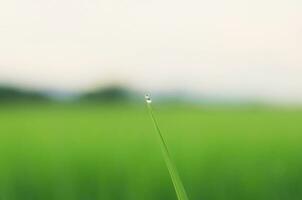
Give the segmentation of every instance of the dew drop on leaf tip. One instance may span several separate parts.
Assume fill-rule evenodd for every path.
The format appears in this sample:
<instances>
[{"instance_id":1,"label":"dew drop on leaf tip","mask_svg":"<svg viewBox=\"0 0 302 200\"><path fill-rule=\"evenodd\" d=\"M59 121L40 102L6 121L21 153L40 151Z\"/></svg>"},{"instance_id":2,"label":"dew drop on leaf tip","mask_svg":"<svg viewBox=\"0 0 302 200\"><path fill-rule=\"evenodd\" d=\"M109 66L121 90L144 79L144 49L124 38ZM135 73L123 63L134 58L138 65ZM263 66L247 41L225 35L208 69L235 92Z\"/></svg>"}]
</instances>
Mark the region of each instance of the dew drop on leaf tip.
<instances>
[{"instance_id":1,"label":"dew drop on leaf tip","mask_svg":"<svg viewBox=\"0 0 302 200\"><path fill-rule=\"evenodd\" d=\"M145 97L145 99L147 103L151 103L152 101L150 95L146 94Z\"/></svg>"}]
</instances>

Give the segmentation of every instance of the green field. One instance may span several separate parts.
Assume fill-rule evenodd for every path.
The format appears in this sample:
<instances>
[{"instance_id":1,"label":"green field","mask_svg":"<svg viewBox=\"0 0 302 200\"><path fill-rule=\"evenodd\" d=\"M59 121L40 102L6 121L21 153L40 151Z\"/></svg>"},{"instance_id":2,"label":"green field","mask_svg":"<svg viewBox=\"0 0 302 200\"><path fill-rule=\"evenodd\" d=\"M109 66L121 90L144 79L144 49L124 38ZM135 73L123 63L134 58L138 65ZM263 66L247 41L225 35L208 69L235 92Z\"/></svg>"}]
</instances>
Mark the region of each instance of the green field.
<instances>
[{"instance_id":1,"label":"green field","mask_svg":"<svg viewBox=\"0 0 302 200\"><path fill-rule=\"evenodd\" d=\"M176 200L174 189L164 162L153 126L144 105L114 104L116 105L78 104L2 104L0 110L0 200L7 200L122 200ZM183 181L190 200L302 200L302 110L253 107L208 107L178 104L154 105L157 118Z\"/></svg>"}]
</instances>

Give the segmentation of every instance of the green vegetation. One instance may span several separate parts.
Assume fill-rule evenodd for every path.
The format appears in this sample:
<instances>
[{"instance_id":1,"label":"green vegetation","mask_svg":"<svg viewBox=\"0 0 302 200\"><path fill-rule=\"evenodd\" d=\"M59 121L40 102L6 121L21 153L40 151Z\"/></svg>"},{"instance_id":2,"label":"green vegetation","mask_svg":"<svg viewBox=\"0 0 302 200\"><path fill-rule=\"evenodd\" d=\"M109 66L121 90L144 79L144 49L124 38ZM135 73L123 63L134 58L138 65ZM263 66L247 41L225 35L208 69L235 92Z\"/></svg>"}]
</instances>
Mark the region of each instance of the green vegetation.
<instances>
[{"instance_id":1,"label":"green vegetation","mask_svg":"<svg viewBox=\"0 0 302 200\"><path fill-rule=\"evenodd\" d=\"M113 102L127 101L134 100L136 96L135 92L129 90L125 88L118 86L110 86L110 87L93 90L85 93L80 96L80 99L83 101L96 102L106 102L104 103Z\"/></svg>"},{"instance_id":2,"label":"green vegetation","mask_svg":"<svg viewBox=\"0 0 302 200\"><path fill-rule=\"evenodd\" d=\"M48 98L42 94L36 91L26 90L13 87L4 86L0 86L0 102L4 102L19 101L43 101L48 100Z\"/></svg>"},{"instance_id":3,"label":"green vegetation","mask_svg":"<svg viewBox=\"0 0 302 200\"><path fill-rule=\"evenodd\" d=\"M163 160L150 119L143 103L138 105L126 104L53 104L47 103L23 104L0 104L0 200L92 200L96 199L109 200L173 200L177 199ZM226 108L202 107L182 104L156 106L157 118L165 135L171 153L191 200L284 200L297 200L302 198L302 134L302 111L261 108Z\"/></svg>"},{"instance_id":4,"label":"green vegetation","mask_svg":"<svg viewBox=\"0 0 302 200\"><path fill-rule=\"evenodd\" d=\"M166 165L169 171L177 196L179 200L188 200L188 198L182 182L177 171L177 169L171 157L168 147L164 138L162 134L154 114L153 109L151 105L152 101L149 95L146 95L145 98L147 107L151 118L153 122L158 135L159 141L161 146L164 159L165 159Z\"/></svg>"}]
</instances>

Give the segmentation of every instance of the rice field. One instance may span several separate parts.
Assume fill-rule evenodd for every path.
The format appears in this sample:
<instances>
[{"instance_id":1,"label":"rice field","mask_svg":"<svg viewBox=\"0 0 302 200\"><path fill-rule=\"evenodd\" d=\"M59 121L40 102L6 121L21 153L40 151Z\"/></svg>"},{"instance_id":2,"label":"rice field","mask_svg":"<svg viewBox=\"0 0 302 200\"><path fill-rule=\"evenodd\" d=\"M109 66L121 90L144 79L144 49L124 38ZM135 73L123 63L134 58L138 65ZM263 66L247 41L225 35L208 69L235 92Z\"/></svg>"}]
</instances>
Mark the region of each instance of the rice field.
<instances>
[{"instance_id":1,"label":"rice field","mask_svg":"<svg viewBox=\"0 0 302 200\"><path fill-rule=\"evenodd\" d=\"M169 174L164 161L154 128L143 101L141 104L49 104L0 104L0 200L163 200L173 200L177 199ZM298 200L302 199L302 110L290 108L271 108L251 106L237 107L201 106L182 104L154 104L156 116L190 200Z\"/></svg>"}]
</instances>

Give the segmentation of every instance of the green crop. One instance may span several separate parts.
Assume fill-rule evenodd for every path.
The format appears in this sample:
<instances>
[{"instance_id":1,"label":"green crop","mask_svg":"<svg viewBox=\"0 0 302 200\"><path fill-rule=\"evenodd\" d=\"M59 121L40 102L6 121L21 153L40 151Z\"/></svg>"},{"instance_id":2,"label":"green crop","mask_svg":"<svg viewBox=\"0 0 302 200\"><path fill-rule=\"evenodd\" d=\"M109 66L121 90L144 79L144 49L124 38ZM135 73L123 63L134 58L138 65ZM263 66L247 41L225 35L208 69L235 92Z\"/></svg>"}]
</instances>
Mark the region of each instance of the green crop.
<instances>
[{"instance_id":1,"label":"green crop","mask_svg":"<svg viewBox=\"0 0 302 200\"><path fill-rule=\"evenodd\" d=\"M171 177L177 196L179 200L188 200L188 198L182 182L177 171L177 169L172 159L168 149L167 145L159 127L159 126L153 112L152 106L151 105L152 101L149 95L146 95L145 98L148 109L156 130L158 134L161 147L163 156L167 167Z\"/></svg>"}]
</instances>

